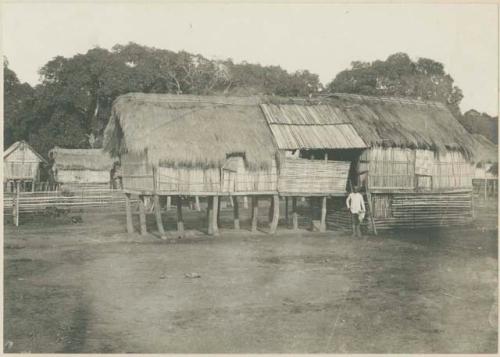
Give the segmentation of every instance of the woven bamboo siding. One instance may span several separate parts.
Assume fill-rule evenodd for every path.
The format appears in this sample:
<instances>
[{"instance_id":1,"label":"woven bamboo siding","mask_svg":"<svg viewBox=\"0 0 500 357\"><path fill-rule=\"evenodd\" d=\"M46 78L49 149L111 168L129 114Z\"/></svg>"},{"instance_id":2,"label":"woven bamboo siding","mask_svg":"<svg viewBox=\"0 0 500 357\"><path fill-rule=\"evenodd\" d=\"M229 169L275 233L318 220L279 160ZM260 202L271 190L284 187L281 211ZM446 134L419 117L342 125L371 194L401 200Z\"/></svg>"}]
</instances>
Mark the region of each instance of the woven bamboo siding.
<instances>
[{"instance_id":1,"label":"woven bamboo siding","mask_svg":"<svg viewBox=\"0 0 500 357\"><path fill-rule=\"evenodd\" d=\"M37 180L39 171L39 165L42 161L39 155L35 153L31 147L26 143L21 141L15 143L4 152L4 181L8 179L18 179Z\"/></svg>"},{"instance_id":2,"label":"woven bamboo siding","mask_svg":"<svg viewBox=\"0 0 500 357\"><path fill-rule=\"evenodd\" d=\"M151 191L154 189L153 184L153 173L152 166L148 164L145 155L137 155L128 153L122 156L121 160L122 176L123 188L126 190Z\"/></svg>"},{"instance_id":3,"label":"woven bamboo siding","mask_svg":"<svg viewBox=\"0 0 500 357\"><path fill-rule=\"evenodd\" d=\"M385 189L413 189L415 186L415 158L414 153L411 149L389 148L373 148L364 152L360 160L359 172L369 170L369 185L371 189L376 189L380 188Z\"/></svg>"},{"instance_id":4,"label":"woven bamboo siding","mask_svg":"<svg viewBox=\"0 0 500 357\"><path fill-rule=\"evenodd\" d=\"M375 194L372 196L374 205L374 216L377 229L387 229L400 228L404 229L427 228L442 226L463 225L471 223L472 219L472 197L471 193L446 193L442 194L434 193L405 193L403 194Z\"/></svg>"},{"instance_id":5,"label":"woven bamboo siding","mask_svg":"<svg viewBox=\"0 0 500 357\"><path fill-rule=\"evenodd\" d=\"M216 168L207 169L189 168L159 167L158 172L158 192L165 194L172 193L180 193L192 195L207 193L220 193L220 170Z\"/></svg>"},{"instance_id":6,"label":"woven bamboo siding","mask_svg":"<svg viewBox=\"0 0 500 357\"><path fill-rule=\"evenodd\" d=\"M433 188L472 188L472 178L474 174L469 162L458 152L448 152L440 154L434 161L433 182Z\"/></svg>"},{"instance_id":7,"label":"woven bamboo siding","mask_svg":"<svg viewBox=\"0 0 500 357\"><path fill-rule=\"evenodd\" d=\"M4 161L4 181L7 179L36 179L38 175L39 162L20 162Z\"/></svg>"},{"instance_id":8,"label":"woven bamboo siding","mask_svg":"<svg viewBox=\"0 0 500 357\"><path fill-rule=\"evenodd\" d=\"M276 165L275 161L272 162L272 167L267 170L262 169L255 171L248 170L245 166L244 161L242 157L230 157L227 161L222 170L222 192L227 193L238 194L260 192L276 192L278 179Z\"/></svg>"},{"instance_id":9,"label":"woven bamboo siding","mask_svg":"<svg viewBox=\"0 0 500 357\"><path fill-rule=\"evenodd\" d=\"M107 171L82 170L64 170L58 169L57 174L56 181L59 183L80 183L84 184L89 183L110 183L110 172L106 170Z\"/></svg>"},{"instance_id":10,"label":"woven bamboo siding","mask_svg":"<svg viewBox=\"0 0 500 357\"><path fill-rule=\"evenodd\" d=\"M326 162L318 160L294 159L285 159L279 175L279 181L278 188L280 193L285 194L298 194L296 195L342 193L346 192L347 179L351 162L331 161Z\"/></svg>"},{"instance_id":11,"label":"woven bamboo siding","mask_svg":"<svg viewBox=\"0 0 500 357\"><path fill-rule=\"evenodd\" d=\"M368 182L371 190L381 190L399 189L425 191L448 189L456 189L471 188L473 172L469 163L460 152L443 152L438 155L431 150L417 150L394 148L384 148L376 147L362 153L358 167L358 172L368 172Z\"/></svg>"}]
</instances>

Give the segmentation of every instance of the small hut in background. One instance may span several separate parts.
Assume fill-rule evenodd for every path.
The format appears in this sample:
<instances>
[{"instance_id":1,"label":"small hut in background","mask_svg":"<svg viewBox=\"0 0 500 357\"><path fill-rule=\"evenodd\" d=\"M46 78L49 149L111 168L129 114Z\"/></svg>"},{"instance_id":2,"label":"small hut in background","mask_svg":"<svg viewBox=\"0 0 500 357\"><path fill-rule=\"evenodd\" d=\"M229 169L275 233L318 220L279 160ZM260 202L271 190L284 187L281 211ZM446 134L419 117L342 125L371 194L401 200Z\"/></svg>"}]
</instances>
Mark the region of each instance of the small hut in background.
<instances>
[{"instance_id":1,"label":"small hut in background","mask_svg":"<svg viewBox=\"0 0 500 357\"><path fill-rule=\"evenodd\" d=\"M482 197L495 196L498 194L498 146L493 143L481 134L473 134L474 144L474 164L473 168L474 172L473 181L474 192Z\"/></svg>"},{"instance_id":2,"label":"small hut in background","mask_svg":"<svg viewBox=\"0 0 500 357\"><path fill-rule=\"evenodd\" d=\"M52 170L55 181L58 187L85 187L106 188L110 186L110 174L114 161L109 154L101 149L70 149L55 147L48 153L53 163Z\"/></svg>"},{"instance_id":3,"label":"small hut in background","mask_svg":"<svg viewBox=\"0 0 500 357\"><path fill-rule=\"evenodd\" d=\"M4 186L4 192L13 192L17 185L19 190L25 190L34 191L36 183L40 181L40 176L41 164L47 164L46 160L32 148L29 144L24 141L18 141L10 146L7 150L4 151L3 161L4 165L4 174L3 178Z\"/></svg>"}]
</instances>

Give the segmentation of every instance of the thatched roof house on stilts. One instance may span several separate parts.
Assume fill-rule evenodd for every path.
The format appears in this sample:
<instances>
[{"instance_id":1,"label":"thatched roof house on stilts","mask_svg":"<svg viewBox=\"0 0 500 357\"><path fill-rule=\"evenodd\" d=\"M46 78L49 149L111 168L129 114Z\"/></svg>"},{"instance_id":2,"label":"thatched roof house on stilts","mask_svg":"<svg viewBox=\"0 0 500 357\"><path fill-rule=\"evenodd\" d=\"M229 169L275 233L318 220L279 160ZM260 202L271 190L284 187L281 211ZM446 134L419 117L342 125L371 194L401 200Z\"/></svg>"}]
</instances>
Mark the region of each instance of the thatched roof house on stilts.
<instances>
[{"instance_id":1,"label":"thatched roof house on stilts","mask_svg":"<svg viewBox=\"0 0 500 357\"><path fill-rule=\"evenodd\" d=\"M164 233L159 204L159 196L171 196L177 199L178 225L179 234L183 234L182 196L207 196L209 200L208 234L218 234L217 213L219 196L226 195L238 196L277 195L277 175L276 152L274 142L258 104L258 98L205 97L145 94L129 94L119 97L114 103L111 118L105 132L105 146L112 154L121 156L123 184L128 201L132 193L140 196L140 221L141 233L146 233L144 199L152 196L155 204L155 213L159 232L163 237ZM127 203L127 226L129 232L133 231L130 207ZM235 225L238 224L237 202L235 206Z\"/></svg>"},{"instance_id":2,"label":"thatched roof house on stilts","mask_svg":"<svg viewBox=\"0 0 500 357\"><path fill-rule=\"evenodd\" d=\"M367 97L341 94L312 99L297 99L269 97L221 97L145 94L130 94L119 97L114 103L111 117L105 132L105 149L121 158L124 188L129 201L131 194L154 198L159 233L164 235L158 196L178 197L178 230L183 231L181 196L207 196L210 200L208 232L217 234L217 200L224 195L254 197L252 228L257 226L257 197L272 196L271 232L275 231L279 217L279 197L321 197L320 229L342 227L350 225L344 205L346 192L353 184L364 187L370 209L372 228L417 227L462 223L472 216L471 202L472 174L470 161L473 154L473 140L443 104L404 99ZM140 204L141 233L146 233L144 207ZM129 232L133 231L130 205L127 205L127 226ZM235 227L238 214L235 204Z\"/></svg>"},{"instance_id":3,"label":"thatched roof house on stilts","mask_svg":"<svg viewBox=\"0 0 500 357\"><path fill-rule=\"evenodd\" d=\"M30 190L34 191L36 183L40 181L40 164L47 164L47 161L39 154L25 141L17 141L4 151L3 159L4 169L3 175L4 191L26 190L26 184L30 184Z\"/></svg>"}]
</instances>

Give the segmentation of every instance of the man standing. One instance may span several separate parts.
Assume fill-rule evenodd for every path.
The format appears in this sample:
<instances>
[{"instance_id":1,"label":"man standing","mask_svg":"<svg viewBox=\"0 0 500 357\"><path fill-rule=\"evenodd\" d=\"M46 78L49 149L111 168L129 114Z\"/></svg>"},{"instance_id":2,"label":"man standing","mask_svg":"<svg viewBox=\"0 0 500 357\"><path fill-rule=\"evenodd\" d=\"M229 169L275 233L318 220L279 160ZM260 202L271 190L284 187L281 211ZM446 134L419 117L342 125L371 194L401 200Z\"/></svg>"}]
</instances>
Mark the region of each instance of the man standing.
<instances>
[{"instance_id":1,"label":"man standing","mask_svg":"<svg viewBox=\"0 0 500 357\"><path fill-rule=\"evenodd\" d=\"M359 188L357 185L349 195L346 201L347 208L349 209L352 215L352 227L353 231L352 236L362 237L361 229L360 225L361 221L360 218L360 214L364 215L365 209L364 200L362 194L359 193Z\"/></svg>"}]
</instances>

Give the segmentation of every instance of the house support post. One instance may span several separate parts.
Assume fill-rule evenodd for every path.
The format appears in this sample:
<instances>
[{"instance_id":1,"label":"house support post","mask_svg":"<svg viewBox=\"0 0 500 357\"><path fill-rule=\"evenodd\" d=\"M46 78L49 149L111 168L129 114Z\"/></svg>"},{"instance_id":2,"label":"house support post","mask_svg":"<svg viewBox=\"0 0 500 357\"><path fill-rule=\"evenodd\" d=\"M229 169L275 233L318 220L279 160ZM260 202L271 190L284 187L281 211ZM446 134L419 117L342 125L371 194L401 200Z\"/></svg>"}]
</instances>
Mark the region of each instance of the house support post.
<instances>
[{"instance_id":1,"label":"house support post","mask_svg":"<svg viewBox=\"0 0 500 357\"><path fill-rule=\"evenodd\" d=\"M171 209L171 196L167 196L166 209L167 211Z\"/></svg>"},{"instance_id":2,"label":"house support post","mask_svg":"<svg viewBox=\"0 0 500 357\"><path fill-rule=\"evenodd\" d=\"M218 218L219 208L220 208L219 203L219 196L215 195L212 202L213 203L212 208L212 219L213 233L214 237L219 235Z\"/></svg>"},{"instance_id":3,"label":"house support post","mask_svg":"<svg viewBox=\"0 0 500 357\"><path fill-rule=\"evenodd\" d=\"M289 210L288 205L289 207L288 197L285 197L285 221L288 228L289 220L289 212L288 212Z\"/></svg>"},{"instance_id":4,"label":"house support post","mask_svg":"<svg viewBox=\"0 0 500 357\"><path fill-rule=\"evenodd\" d=\"M126 192L125 197L125 202L126 216L126 220L127 232L130 234L134 233L133 223L132 218L131 199L131 194Z\"/></svg>"},{"instance_id":5,"label":"house support post","mask_svg":"<svg viewBox=\"0 0 500 357\"><path fill-rule=\"evenodd\" d=\"M147 233L146 220L146 211L144 198L146 198L142 195L140 195L139 198L139 211L140 225L140 229L141 235L146 235Z\"/></svg>"},{"instance_id":6,"label":"house support post","mask_svg":"<svg viewBox=\"0 0 500 357\"><path fill-rule=\"evenodd\" d=\"M325 232L326 230L326 222L327 204L327 198L326 196L322 198L321 216L320 225L320 232Z\"/></svg>"},{"instance_id":7,"label":"house support post","mask_svg":"<svg viewBox=\"0 0 500 357\"><path fill-rule=\"evenodd\" d=\"M298 221L297 202L297 197L293 197L292 200L292 220L293 230L297 230L298 228Z\"/></svg>"},{"instance_id":8,"label":"house support post","mask_svg":"<svg viewBox=\"0 0 500 357\"><path fill-rule=\"evenodd\" d=\"M239 206L238 197L236 196L232 196L233 205L234 219L234 229L236 230L240 230L239 211Z\"/></svg>"},{"instance_id":9,"label":"house support post","mask_svg":"<svg viewBox=\"0 0 500 357\"><path fill-rule=\"evenodd\" d=\"M252 219L251 230L253 233L257 231L258 217L258 197L256 196L252 196Z\"/></svg>"},{"instance_id":10,"label":"house support post","mask_svg":"<svg viewBox=\"0 0 500 357\"><path fill-rule=\"evenodd\" d=\"M184 225L182 213L182 198L181 196L177 196L176 204L177 208L177 226L178 236L183 237L184 235Z\"/></svg>"},{"instance_id":11,"label":"house support post","mask_svg":"<svg viewBox=\"0 0 500 357\"><path fill-rule=\"evenodd\" d=\"M275 194L272 199L273 205L272 204L273 209L272 222L271 220L270 229L270 234L275 234L278 225L279 219L279 195Z\"/></svg>"},{"instance_id":12,"label":"house support post","mask_svg":"<svg viewBox=\"0 0 500 357\"><path fill-rule=\"evenodd\" d=\"M165 233L163 225L161 211L161 207L159 197L156 193L154 196L154 207L155 215L158 231L162 239L166 239Z\"/></svg>"},{"instance_id":13,"label":"house support post","mask_svg":"<svg viewBox=\"0 0 500 357\"><path fill-rule=\"evenodd\" d=\"M196 211L200 211L201 210L200 205L199 196L195 196L195 207Z\"/></svg>"},{"instance_id":14,"label":"house support post","mask_svg":"<svg viewBox=\"0 0 500 357\"><path fill-rule=\"evenodd\" d=\"M213 222L212 218L213 210L212 212L213 206L213 197L211 196L210 195L207 199L207 232L209 235L213 235L214 232L213 227Z\"/></svg>"}]
</instances>

